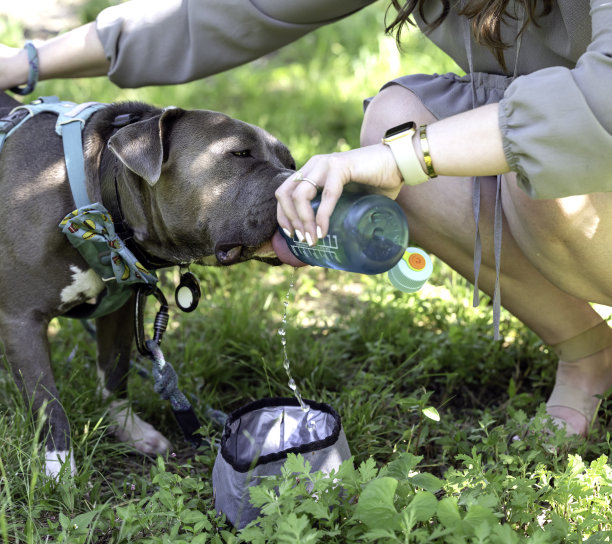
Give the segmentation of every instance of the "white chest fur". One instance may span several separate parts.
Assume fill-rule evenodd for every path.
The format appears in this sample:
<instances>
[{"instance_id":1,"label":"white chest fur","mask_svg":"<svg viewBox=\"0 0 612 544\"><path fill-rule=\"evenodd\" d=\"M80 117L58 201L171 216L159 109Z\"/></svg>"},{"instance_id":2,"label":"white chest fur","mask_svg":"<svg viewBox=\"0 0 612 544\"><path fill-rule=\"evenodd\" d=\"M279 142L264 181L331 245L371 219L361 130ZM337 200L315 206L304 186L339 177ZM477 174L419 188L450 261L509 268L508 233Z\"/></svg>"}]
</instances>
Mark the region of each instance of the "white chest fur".
<instances>
[{"instance_id":1,"label":"white chest fur","mask_svg":"<svg viewBox=\"0 0 612 544\"><path fill-rule=\"evenodd\" d=\"M97 296L104 288L104 283L96 273L91 269L84 271L73 265L70 266L72 280L70 284L61 290L61 298L62 304L67 305L81 302Z\"/></svg>"}]
</instances>

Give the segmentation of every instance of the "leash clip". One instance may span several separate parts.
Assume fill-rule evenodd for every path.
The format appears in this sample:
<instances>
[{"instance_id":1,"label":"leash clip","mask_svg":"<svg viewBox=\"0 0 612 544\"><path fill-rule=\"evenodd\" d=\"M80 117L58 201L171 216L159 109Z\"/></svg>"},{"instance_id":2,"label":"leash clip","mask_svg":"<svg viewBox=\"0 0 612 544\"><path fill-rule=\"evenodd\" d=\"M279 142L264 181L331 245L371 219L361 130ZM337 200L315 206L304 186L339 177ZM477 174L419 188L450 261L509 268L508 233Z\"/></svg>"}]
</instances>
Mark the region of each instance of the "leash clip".
<instances>
[{"instance_id":1,"label":"leash clip","mask_svg":"<svg viewBox=\"0 0 612 544\"><path fill-rule=\"evenodd\" d=\"M159 346L161 343L162 337L167 328L169 320L168 304L166 299L161 290L156 285L140 284L137 289L136 294L135 317L135 333L136 343L138 350L143 356L154 357L153 353L147 346L144 333L144 312L147 296L152 295L159 301L160 307L156 315L153 326L153 341Z\"/></svg>"}]
</instances>

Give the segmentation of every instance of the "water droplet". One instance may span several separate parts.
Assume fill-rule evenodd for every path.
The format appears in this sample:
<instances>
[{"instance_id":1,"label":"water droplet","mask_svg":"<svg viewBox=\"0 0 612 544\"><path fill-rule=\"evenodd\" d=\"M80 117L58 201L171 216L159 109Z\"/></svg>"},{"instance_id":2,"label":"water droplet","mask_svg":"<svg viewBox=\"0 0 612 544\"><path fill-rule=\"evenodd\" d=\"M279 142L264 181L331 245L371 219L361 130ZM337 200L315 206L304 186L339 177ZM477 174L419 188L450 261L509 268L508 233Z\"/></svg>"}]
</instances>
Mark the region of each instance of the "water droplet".
<instances>
[{"instance_id":1,"label":"water droplet","mask_svg":"<svg viewBox=\"0 0 612 544\"><path fill-rule=\"evenodd\" d=\"M287 342L287 340L284 336L282 339L281 337L281 344L284 346L286 346Z\"/></svg>"},{"instance_id":2,"label":"water droplet","mask_svg":"<svg viewBox=\"0 0 612 544\"><path fill-rule=\"evenodd\" d=\"M294 391L296 391L297 387L297 386L294 379L292 377L288 382L288 386Z\"/></svg>"},{"instance_id":3,"label":"water droplet","mask_svg":"<svg viewBox=\"0 0 612 544\"><path fill-rule=\"evenodd\" d=\"M280 328L278 331L278 335L283 336L287 335L286 334L286 330L285 332L284 328Z\"/></svg>"}]
</instances>

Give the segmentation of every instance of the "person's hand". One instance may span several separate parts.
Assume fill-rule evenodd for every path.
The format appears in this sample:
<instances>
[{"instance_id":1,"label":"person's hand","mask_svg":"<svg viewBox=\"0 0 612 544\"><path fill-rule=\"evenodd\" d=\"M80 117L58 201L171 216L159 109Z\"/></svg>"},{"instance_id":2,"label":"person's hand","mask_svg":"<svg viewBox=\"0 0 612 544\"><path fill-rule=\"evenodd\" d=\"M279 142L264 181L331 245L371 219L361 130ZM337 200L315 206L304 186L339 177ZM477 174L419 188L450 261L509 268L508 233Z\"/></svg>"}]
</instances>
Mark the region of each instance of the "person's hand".
<instances>
[{"instance_id":1,"label":"person's hand","mask_svg":"<svg viewBox=\"0 0 612 544\"><path fill-rule=\"evenodd\" d=\"M14 86L24 83L27 79L27 55L22 49L0 44L0 92ZM23 58L24 70L19 70L20 60L18 55L23 54Z\"/></svg>"},{"instance_id":2,"label":"person's hand","mask_svg":"<svg viewBox=\"0 0 612 544\"><path fill-rule=\"evenodd\" d=\"M275 193L278 202L277 217L279 225L289 234L295 233L301 241L306 240L311 246L318 239L326 236L329 224L329 218L347 182L355 182L370 186L376 192L392 198L396 197L400 190L403 181L391 151L386 145L377 144L369 146L332 154L314 156L298 171L285 180ZM322 189L322 195L315 222L314 214L310 203L317 193L317 187Z\"/></svg>"}]
</instances>

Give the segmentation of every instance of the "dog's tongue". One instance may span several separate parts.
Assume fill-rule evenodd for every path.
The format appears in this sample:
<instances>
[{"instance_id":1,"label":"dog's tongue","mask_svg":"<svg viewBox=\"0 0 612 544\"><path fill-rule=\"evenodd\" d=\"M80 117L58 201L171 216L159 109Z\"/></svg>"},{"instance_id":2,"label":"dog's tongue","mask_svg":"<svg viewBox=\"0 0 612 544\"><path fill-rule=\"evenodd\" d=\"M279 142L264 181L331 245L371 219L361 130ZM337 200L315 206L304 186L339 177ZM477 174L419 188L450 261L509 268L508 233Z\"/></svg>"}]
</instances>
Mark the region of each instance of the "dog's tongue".
<instances>
[{"instance_id":1,"label":"dog's tongue","mask_svg":"<svg viewBox=\"0 0 612 544\"><path fill-rule=\"evenodd\" d=\"M272 246L277 256L283 263L288 264L295 267L301 267L306 265L304 263L295 257L288 247L286 241L277 229L272 238Z\"/></svg>"}]
</instances>

